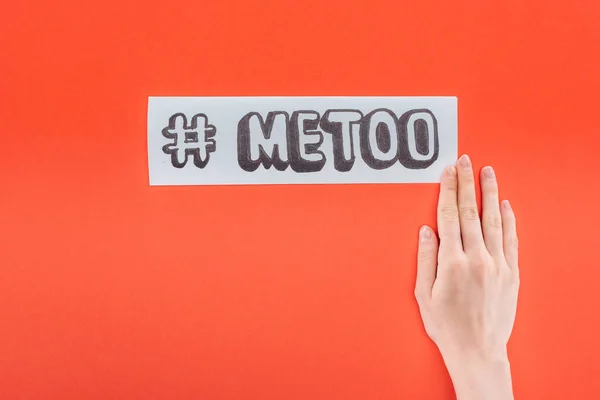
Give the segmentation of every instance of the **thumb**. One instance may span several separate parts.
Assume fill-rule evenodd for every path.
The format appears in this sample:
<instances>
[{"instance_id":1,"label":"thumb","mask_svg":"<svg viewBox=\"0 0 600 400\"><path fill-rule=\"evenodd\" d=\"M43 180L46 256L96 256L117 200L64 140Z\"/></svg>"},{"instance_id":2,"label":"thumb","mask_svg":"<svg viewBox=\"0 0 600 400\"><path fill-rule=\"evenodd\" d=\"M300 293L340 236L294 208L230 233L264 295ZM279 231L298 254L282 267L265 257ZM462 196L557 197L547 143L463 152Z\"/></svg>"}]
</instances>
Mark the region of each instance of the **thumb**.
<instances>
[{"instance_id":1,"label":"thumb","mask_svg":"<svg viewBox=\"0 0 600 400\"><path fill-rule=\"evenodd\" d=\"M435 280L437 268L438 242L435 232L429 226L424 226L420 229L419 236L417 274L415 292L416 299L419 303L426 301L430 298L433 285Z\"/></svg>"}]
</instances>

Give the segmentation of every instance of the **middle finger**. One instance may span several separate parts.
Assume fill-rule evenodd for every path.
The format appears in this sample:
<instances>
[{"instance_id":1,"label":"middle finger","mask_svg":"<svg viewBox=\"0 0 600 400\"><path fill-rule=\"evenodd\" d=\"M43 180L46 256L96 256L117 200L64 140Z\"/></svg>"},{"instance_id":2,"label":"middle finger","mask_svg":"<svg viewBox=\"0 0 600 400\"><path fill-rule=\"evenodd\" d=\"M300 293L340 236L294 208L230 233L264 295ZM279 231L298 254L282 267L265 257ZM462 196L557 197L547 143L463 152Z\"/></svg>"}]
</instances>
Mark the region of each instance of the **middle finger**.
<instances>
[{"instance_id":1,"label":"middle finger","mask_svg":"<svg viewBox=\"0 0 600 400\"><path fill-rule=\"evenodd\" d=\"M478 212L474 176L472 168L472 164L468 155L463 155L459 160L457 164L458 176L458 195L459 217L464 251L475 248L484 246L481 224Z\"/></svg>"}]
</instances>

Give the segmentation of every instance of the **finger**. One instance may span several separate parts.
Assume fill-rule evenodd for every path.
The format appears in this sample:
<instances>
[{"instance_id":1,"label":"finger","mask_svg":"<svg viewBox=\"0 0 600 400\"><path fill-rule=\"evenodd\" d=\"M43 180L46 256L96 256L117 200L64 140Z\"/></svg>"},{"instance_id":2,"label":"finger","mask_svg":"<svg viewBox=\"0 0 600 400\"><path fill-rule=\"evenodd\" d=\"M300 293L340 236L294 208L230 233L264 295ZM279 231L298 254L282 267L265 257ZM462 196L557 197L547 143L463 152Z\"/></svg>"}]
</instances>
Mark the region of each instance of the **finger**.
<instances>
[{"instance_id":1,"label":"finger","mask_svg":"<svg viewBox=\"0 0 600 400\"><path fill-rule=\"evenodd\" d=\"M513 210L508 200L504 200L501 205L501 210L503 229L503 240L504 254L509 267L514 270L518 270L518 240L516 226L516 218Z\"/></svg>"},{"instance_id":2,"label":"finger","mask_svg":"<svg viewBox=\"0 0 600 400\"><path fill-rule=\"evenodd\" d=\"M430 298L433 285L435 280L437 267L438 243L436 236L432 229L424 225L420 230L419 237L417 275L415 291L415 295L419 303L426 301Z\"/></svg>"},{"instance_id":3,"label":"finger","mask_svg":"<svg viewBox=\"0 0 600 400\"><path fill-rule=\"evenodd\" d=\"M459 160L457 164L458 176L458 204L461 234L463 246L466 252L470 249L479 248L484 246L483 238L477 204L474 178L471 161L467 155L463 155Z\"/></svg>"},{"instance_id":4,"label":"finger","mask_svg":"<svg viewBox=\"0 0 600 400\"><path fill-rule=\"evenodd\" d=\"M460 228L457 199L457 189L458 185L456 168L450 165L445 171L442 177L438 203L437 218L438 228L440 239L440 247L451 250L458 250L462 251L460 232Z\"/></svg>"},{"instance_id":5,"label":"finger","mask_svg":"<svg viewBox=\"0 0 600 400\"><path fill-rule=\"evenodd\" d=\"M490 254L495 257L499 257L503 255L502 220L500 210L498 192L498 186L495 173L492 167L487 166L482 169L481 174L482 202L482 226L485 244Z\"/></svg>"}]
</instances>

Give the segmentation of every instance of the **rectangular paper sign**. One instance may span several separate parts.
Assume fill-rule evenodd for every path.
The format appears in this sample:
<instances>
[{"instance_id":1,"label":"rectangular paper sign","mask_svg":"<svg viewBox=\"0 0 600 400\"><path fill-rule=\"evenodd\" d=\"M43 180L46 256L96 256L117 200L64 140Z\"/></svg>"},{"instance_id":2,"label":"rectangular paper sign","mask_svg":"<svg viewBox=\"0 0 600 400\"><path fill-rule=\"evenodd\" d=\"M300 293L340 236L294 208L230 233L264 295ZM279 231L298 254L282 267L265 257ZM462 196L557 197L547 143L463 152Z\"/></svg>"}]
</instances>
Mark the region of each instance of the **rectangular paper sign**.
<instances>
[{"instance_id":1,"label":"rectangular paper sign","mask_svg":"<svg viewBox=\"0 0 600 400\"><path fill-rule=\"evenodd\" d=\"M397 183L439 182L444 168L455 162L457 155L457 99L453 97L150 97L148 108L148 145L150 185L314 184Z\"/></svg>"}]
</instances>

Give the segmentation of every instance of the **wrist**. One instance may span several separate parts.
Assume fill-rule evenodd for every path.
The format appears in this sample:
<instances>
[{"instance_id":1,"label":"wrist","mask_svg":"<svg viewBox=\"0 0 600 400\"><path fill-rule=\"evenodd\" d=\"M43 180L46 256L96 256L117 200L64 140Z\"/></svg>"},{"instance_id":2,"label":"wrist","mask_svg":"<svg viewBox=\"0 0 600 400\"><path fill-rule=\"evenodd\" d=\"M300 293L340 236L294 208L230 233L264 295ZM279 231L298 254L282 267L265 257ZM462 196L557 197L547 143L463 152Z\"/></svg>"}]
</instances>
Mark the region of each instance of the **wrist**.
<instances>
[{"instance_id":1,"label":"wrist","mask_svg":"<svg viewBox=\"0 0 600 400\"><path fill-rule=\"evenodd\" d=\"M456 392L458 400L502 400L513 399L510 364L505 347L496 351L483 352L471 350L441 352Z\"/></svg>"},{"instance_id":2,"label":"wrist","mask_svg":"<svg viewBox=\"0 0 600 400\"><path fill-rule=\"evenodd\" d=\"M440 351L444 360L449 368L453 367L454 365L464 367L465 364L477 366L509 364L508 355L506 346L487 347L465 346L439 346Z\"/></svg>"}]
</instances>

